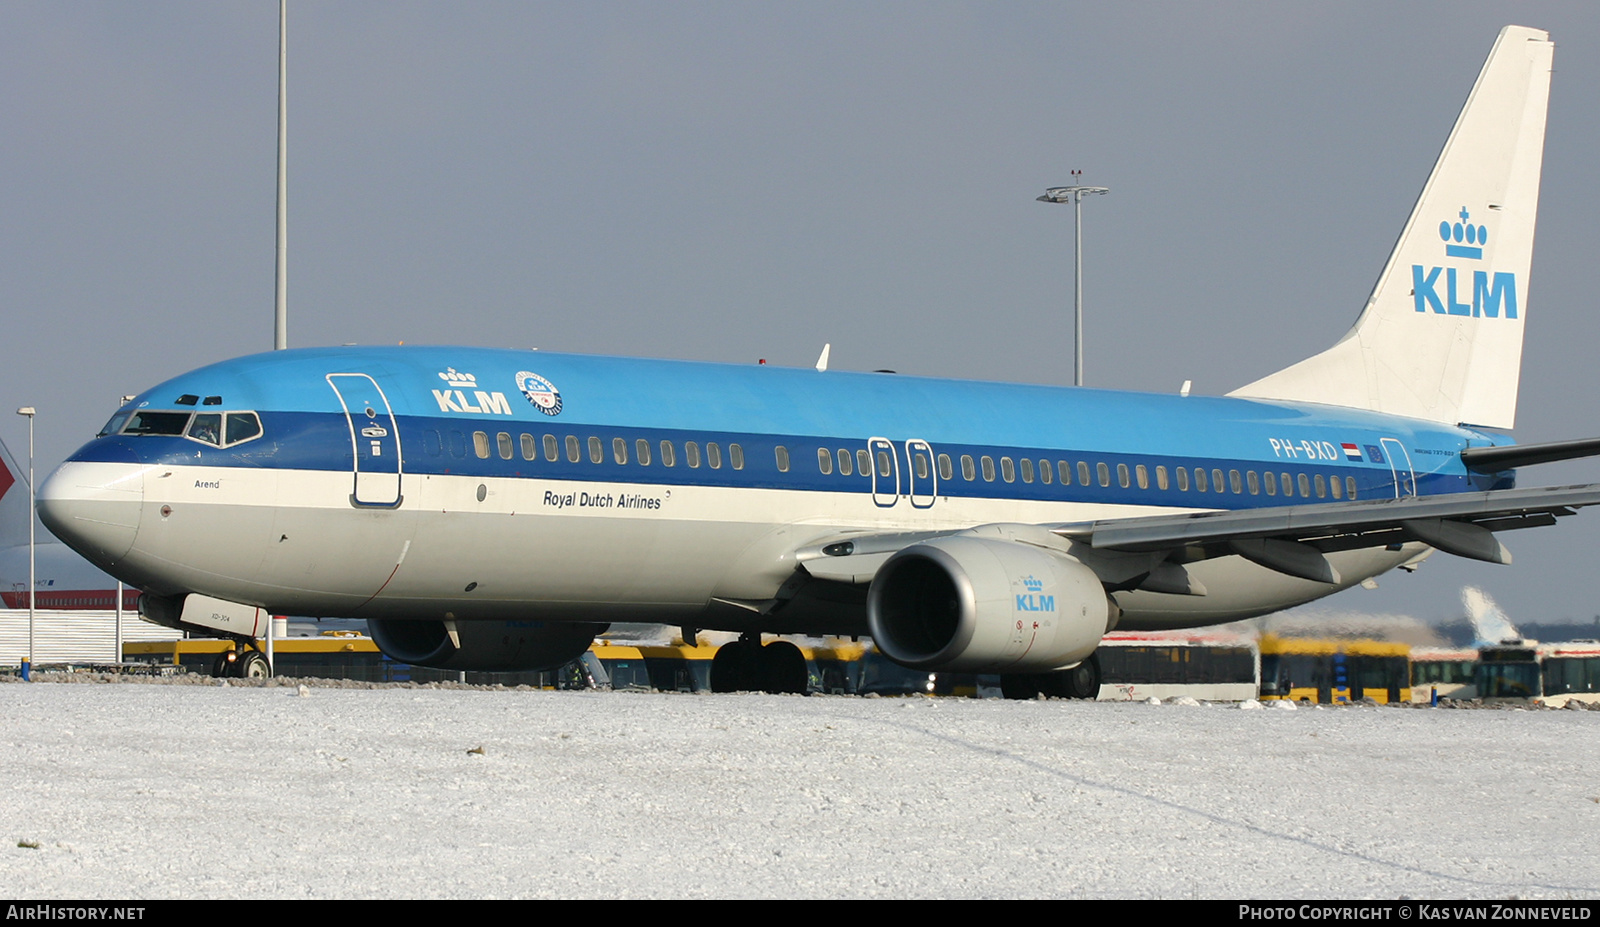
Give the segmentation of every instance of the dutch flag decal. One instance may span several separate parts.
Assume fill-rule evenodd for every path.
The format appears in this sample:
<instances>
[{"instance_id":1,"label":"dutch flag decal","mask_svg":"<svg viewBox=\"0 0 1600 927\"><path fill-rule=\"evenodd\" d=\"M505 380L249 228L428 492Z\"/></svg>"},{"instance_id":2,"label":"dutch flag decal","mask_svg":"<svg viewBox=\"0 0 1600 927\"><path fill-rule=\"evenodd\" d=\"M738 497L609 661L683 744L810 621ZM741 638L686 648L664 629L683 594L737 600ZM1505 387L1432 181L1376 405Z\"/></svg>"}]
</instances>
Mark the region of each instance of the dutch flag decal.
<instances>
[{"instance_id":1,"label":"dutch flag decal","mask_svg":"<svg viewBox=\"0 0 1600 927\"><path fill-rule=\"evenodd\" d=\"M1362 457L1361 453L1357 445L1352 443L1342 443L1342 447L1347 460L1356 461L1361 461Z\"/></svg>"}]
</instances>

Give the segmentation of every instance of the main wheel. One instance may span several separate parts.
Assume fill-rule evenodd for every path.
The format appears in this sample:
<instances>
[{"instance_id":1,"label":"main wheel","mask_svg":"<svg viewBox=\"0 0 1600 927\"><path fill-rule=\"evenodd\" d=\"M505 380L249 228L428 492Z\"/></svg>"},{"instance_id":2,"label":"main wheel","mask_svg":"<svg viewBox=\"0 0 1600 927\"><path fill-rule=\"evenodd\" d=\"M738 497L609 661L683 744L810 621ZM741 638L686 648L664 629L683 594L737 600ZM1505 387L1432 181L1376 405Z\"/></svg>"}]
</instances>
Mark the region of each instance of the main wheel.
<instances>
[{"instance_id":1,"label":"main wheel","mask_svg":"<svg viewBox=\"0 0 1600 927\"><path fill-rule=\"evenodd\" d=\"M794 643L779 640L760 647L760 662L761 688L768 693L781 694L804 694L808 688L808 672L805 658L801 650Z\"/></svg>"},{"instance_id":2,"label":"main wheel","mask_svg":"<svg viewBox=\"0 0 1600 927\"><path fill-rule=\"evenodd\" d=\"M712 660L711 673L711 689L713 693L722 693L753 690L759 687L754 665L759 657L757 646L741 641L733 641L719 647Z\"/></svg>"},{"instance_id":3,"label":"main wheel","mask_svg":"<svg viewBox=\"0 0 1600 927\"><path fill-rule=\"evenodd\" d=\"M1037 675L1031 674L1004 674L1000 677L1002 696L1007 699L1018 700L1030 700L1038 697L1041 693Z\"/></svg>"},{"instance_id":4,"label":"main wheel","mask_svg":"<svg viewBox=\"0 0 1600 927\"><path fill-rule=\"evenodd\" d=\"M228 658L233 651L224 651L219 653L213 664L211 674L214 678L225 678L232 675L233 664Z\"/></svg>"},{"instance_id":5,"label":"main wheel","mask_svg":"<svg viewBox=\"0 0 1600 927\"><path fill-rule=\"evenodd\" d=\"M1101 683L1101 673L1097 653L1094 653L1074 667L1062 672L1068 697L1080 699L1097 699Z\"/></svg>"}]
</instances>

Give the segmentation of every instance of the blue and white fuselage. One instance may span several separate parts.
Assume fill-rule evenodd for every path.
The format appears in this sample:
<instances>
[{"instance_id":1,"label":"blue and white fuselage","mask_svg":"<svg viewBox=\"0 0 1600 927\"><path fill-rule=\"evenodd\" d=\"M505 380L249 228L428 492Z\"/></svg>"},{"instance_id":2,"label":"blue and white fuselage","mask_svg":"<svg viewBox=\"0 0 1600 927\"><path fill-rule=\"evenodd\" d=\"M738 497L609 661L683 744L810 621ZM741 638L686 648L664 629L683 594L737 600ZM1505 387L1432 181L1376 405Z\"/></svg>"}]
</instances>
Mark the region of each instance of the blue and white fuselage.
<instances>
[{"instance_id":1,"label":"blue and white fuselage","mask_svg":"<svg viewBox=\"0 0 1600 927\"><path fill-rule=\"evenodd\" d=\"M54 479L117 486L130 513L108 525L102 546L126 580L161 594L197 592L281 612L358 617L556 618L716 623L704 614L714 599L770 600L795 568L794 552L813 542L853 532L945 532L994 523L1063 524L1204 509L1231 510L1506 488L1508 478L1471 474L1460 463L1462 448L1494 442L1488 434L1336 407L838 372L439 347L295 350L228 361L175 378L140 395L118 413L116 428L83 447ZM1184 617L1125 593L1124 626L1170 626L1236 618L1241 602ZM194 431L198 416L255 413L261 433L227 448ZM1246 612L1275 609L1333 591L1322 584L1265 576L1305 587L1241 604ZM134 433L129 419L153 412L183 415L168 435ZM1346 586L1406 558L1391 553L1346 574ZM198 520L220 529L199 534L181 525Z\"/></svg>"}]
</instances>

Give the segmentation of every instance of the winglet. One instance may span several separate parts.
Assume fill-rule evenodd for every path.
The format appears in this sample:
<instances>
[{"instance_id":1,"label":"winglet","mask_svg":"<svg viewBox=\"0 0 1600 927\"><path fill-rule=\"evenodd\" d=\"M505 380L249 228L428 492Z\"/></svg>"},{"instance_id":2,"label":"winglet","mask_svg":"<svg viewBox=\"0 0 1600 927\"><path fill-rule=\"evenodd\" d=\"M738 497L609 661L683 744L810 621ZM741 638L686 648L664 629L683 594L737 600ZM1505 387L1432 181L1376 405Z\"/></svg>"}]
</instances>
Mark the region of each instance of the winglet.
<instances>
[{"instance_id":1,"label":"winglet","mask_svg":"<svg viewBox=\"0 0 1600 927\"><path fill-rule=\"evenodd\" d=\"M826 371L831 347L831 343L825 343L815 367L818 372Z\"/></svg>"}]
</instances>

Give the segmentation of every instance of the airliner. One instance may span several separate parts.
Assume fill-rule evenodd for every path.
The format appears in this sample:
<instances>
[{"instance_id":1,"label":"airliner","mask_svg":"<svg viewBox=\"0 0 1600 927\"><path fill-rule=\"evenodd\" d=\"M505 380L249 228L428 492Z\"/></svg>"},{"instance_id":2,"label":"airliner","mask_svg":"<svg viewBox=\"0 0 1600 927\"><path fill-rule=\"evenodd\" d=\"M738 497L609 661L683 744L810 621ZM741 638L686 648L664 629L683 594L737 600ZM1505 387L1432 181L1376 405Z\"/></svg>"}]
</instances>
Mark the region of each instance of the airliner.
<instances>
[{"instance_id":1,"label":"airliner","mask_svg":"<svg viewBox=\"0 0 1600 927\"><path fill-rule=\"evenodd\" d=\"M396 661L494 672L552 667L577 657L610 622L653 622L740 634L716 654L712 688L802 691L806 669L797 647L762 634L870 635L882 652L907 667L1000 674L1008 696L1094 696L1100 680L1095 648L1107 631L1190 628L1265 614L1319 598L1440 551L1491 563L1511 560L1497 532L1546 524L1600 500L1600 485L1518 488L1516 467L1600 453L1600 439L1518 446L1503 434L1514 425L1553 47L1545 31L1512 26L1501 33L1355 326L1332 348L1220 397L1150 394L756 365L742 366L461 347L414 346L293 349L234 359L178 376L137 395L42 485L39 514L61 540L142 592L140 613L149 620L253 643L271 612L365 619L378 646ZM251 650L241 672L264 672Z\"/></svg>"}]
</instances>

